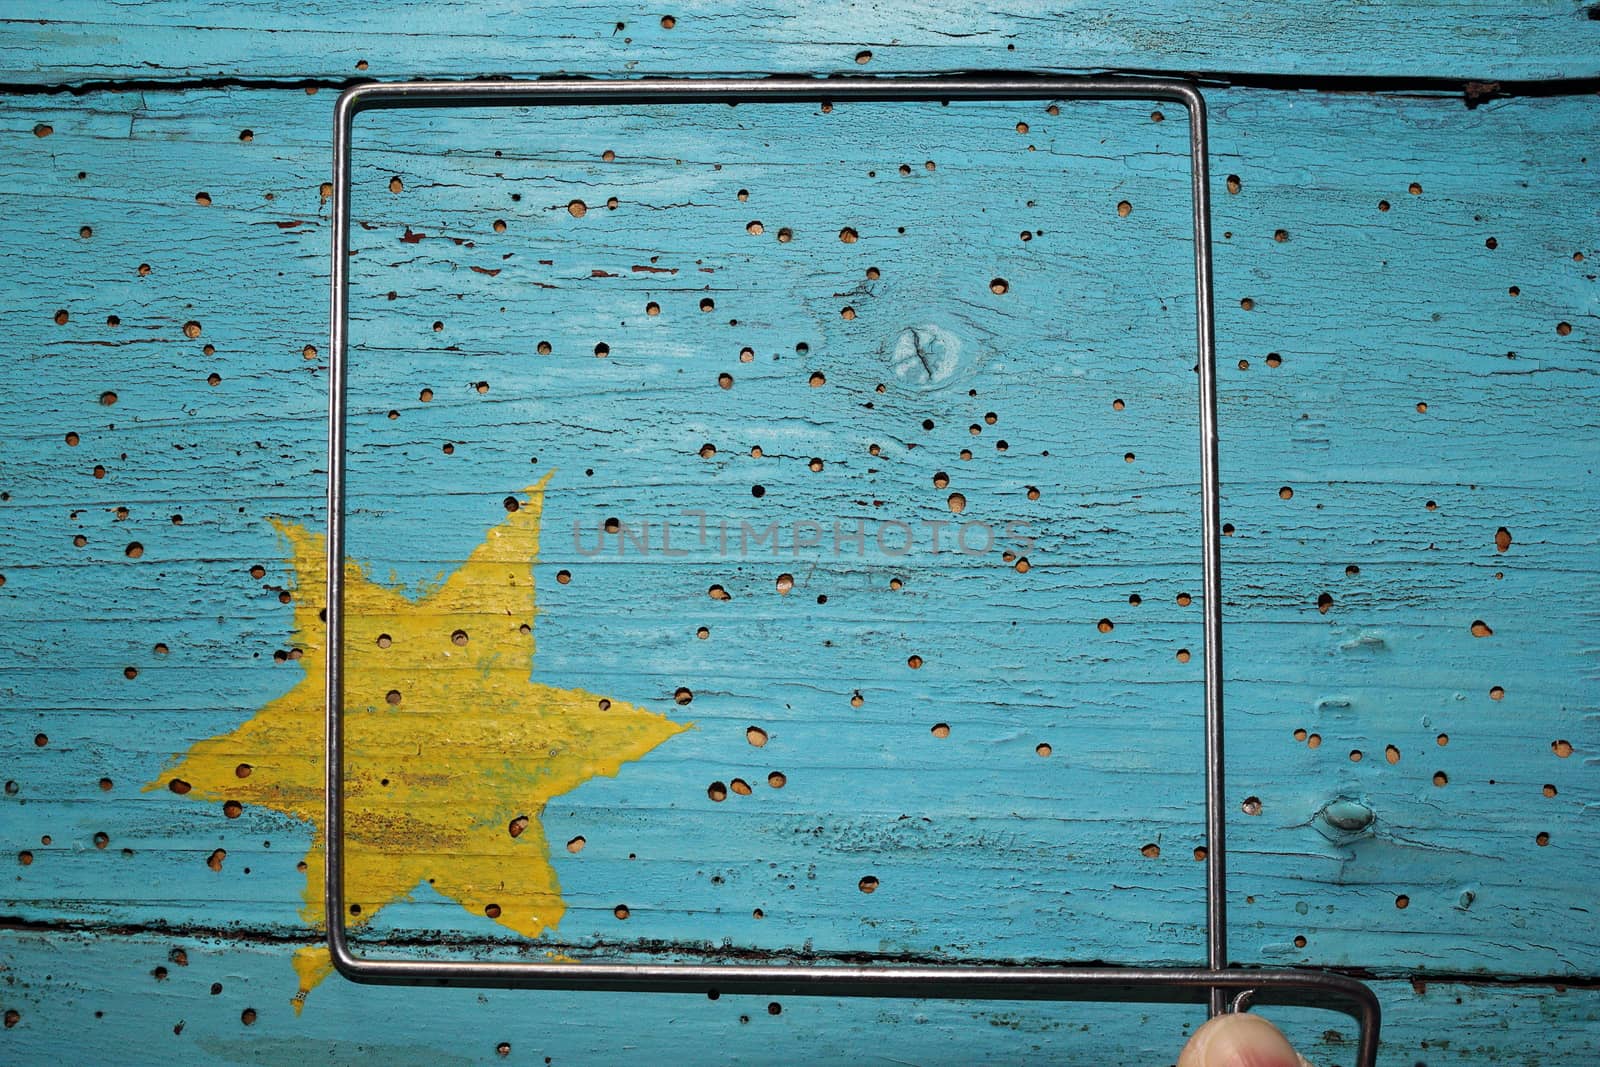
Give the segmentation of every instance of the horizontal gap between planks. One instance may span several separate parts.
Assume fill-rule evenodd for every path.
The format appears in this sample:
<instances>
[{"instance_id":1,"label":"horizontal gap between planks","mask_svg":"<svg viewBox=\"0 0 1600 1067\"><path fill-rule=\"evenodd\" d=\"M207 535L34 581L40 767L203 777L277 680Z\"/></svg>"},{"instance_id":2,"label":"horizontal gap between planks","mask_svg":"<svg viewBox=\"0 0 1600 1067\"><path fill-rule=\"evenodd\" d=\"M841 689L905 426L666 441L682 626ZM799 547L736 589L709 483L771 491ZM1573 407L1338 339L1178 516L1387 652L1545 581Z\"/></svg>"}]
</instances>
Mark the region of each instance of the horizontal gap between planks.
<instances>
[{"instance_id":1,"label":"horizontal gap between planks","mask_svg":"<svg viewBox=\"0 0 1600 1067\"><path fill-rule=\"evenodd\" d=\"M710 960L804 965L817 964L912 964L966 966L1015 966L1020 960L910 953L826 952L745 947L711 947L702 943L649 940L628 941L599 939L582 944L517 938L465 938L387 933L382 937L380 948L459 948L473 944L504 949L527 948L563 954L666 956ZM214 926L108 923L74 920L32 920L0 917L0 930L8 933L93 934L102 936L233 940L261 944L303 945L317 939L312 930L290 931ZM1506 976L1456 971L1421 971L1350 967L1319 967L1308 964L1300 969L1339 974L1365 981L1398 980L1416 983L1496 987L1556 986L1565 988L1600 989L1600 975L1522 975ZM1028 959L1022 962L1052 966L1118 966L1101 960L1074 961Z\"/></svg>"},{"instance_id":2,"label":"horizontal gap between planks","mask_svg":"<svg viewBox=\"0 0 1600 1067\"><path fill-rule=\"evenodd\" d=\"M1541 98L1600 95L1600 77L1555 78L1531 80L1495 80L1428 76L1312 75L1259 74L1247 72L1197 72L1163 69L1119 69L1082 72L1156 79L1192 79L1203 88L1246 88L1296 92L1437 96L1461 96L1467 109L1492 100L1525 97ZM342 90L378 81L374 79L208 77L180 79L106 79L44 84L0 83L0 95L16 96L83 95L99 92L160 91L178 92L229 89L287 90ZM1032 72L1003 71L936 72L929 76L1003 74L1010 77L1025 76ZM820 98L826 95L827 78L817 78ZM680 76L660 74L646 80ZM586 78L590 75L572 74L561 77ZM682 77L705 77L704 71ZM901 76L887 75L883 80L892 81ZM757 81L764 75L746 75ZM508 76L484 74L495 79Z\"/></svg>"}]
</instances>

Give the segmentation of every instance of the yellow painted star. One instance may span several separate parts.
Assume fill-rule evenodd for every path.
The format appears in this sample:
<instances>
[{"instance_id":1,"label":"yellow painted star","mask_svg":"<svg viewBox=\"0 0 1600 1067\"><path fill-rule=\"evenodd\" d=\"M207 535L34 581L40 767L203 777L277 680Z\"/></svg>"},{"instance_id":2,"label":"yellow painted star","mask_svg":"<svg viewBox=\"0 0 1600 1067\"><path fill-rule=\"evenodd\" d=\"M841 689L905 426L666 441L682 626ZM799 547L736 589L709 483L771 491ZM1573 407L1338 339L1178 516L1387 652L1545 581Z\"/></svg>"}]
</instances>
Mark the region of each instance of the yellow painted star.
<instances>
[{"instance_id":1,"label":"yellow painted star","mask_svg":"<svg viewBox=\"0 0 1600 1067\"><path fill-rule=\"evenodd\" d=\"M565 909L540 822L545 802L650 751L687 727L637 707L582 691L553 688L530 681L536 601L533 575L547 474L441 585L418 600L370 582L355 563L346 561L346 894L355 926L424 883L468 910L530 938L556 926ZM304 680L231 732L199 742L145 790L163 788L219 802L234 816L243 804L259 804L309 821L316 830L307 856L303 916L312 925L323 925L324 785L324 626L318 614L327 563L325 538L297 526L274 523L291 548L296 595L294 647L301 651ZM295 1005L331 970L325 947L300 949L294 961L301 982Z\"/></svg>"}]
</instances>

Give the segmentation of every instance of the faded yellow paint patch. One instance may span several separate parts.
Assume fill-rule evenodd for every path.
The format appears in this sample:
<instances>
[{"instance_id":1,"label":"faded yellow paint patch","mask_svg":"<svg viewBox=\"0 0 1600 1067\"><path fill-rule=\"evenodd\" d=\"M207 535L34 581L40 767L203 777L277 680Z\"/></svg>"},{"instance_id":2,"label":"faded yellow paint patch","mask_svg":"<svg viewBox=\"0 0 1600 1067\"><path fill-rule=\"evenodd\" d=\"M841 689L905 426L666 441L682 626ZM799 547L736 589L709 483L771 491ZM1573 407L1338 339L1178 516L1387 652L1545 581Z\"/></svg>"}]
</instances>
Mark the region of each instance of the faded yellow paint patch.
<instances>
[{"instance_id":1,"label":"faded yellow paint patch","mask_svg":"<svg viewBox=\"0 0 1600 1067\"><path fill-rule=\"evenodd\" d=\"M623 762L637 759L688 727L634 706L583 691L544 686L530 680L536 602L533 574L547 474L442 584L416 599L369 581L355 563L346 561L346 896L356 926L425 882L469 911L531 938L558 925L565 908L540 821L545 802L599 775L614 776ZM169 787L205 800L262 805L304 819L316 828L306 865L303 918L322 926L325 817L323 788L325 627L320 616L327 561L325 538L297 526L275 523L292 552L296 642L306 674L300 684L229 733L199 742L145 790ZM301 988L295 1003L332 970L325 949L307 948L294 957Z\"/></svg>"},{"instance_id":2,"label":"faded yellow paint patch","mask_svg":"<svg viewBox=\"0 0 1600 1067\"><path fill-rule=\"evenodd\" d=\"M313 988L333 971L330 950L324 945L303 947L295 952L292 962L299 979L298 989L291 1001L296 1015L300 1013L309 992Z\"/></svg>"}]
</instances>

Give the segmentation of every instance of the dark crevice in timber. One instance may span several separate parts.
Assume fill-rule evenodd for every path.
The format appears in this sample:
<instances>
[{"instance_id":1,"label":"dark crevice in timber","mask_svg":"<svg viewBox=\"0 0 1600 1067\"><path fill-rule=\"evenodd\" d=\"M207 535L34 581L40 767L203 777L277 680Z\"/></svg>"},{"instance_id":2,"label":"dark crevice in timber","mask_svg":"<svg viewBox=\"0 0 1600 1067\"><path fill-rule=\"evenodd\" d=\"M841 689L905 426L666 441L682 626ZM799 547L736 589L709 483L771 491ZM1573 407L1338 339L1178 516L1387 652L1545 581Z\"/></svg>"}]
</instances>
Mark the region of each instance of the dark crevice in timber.
<instances>
[{"instance_id":1,"label":"dark crevice in timber","mask_svg":"<svg viewBox=\"0 0 1600 1067\"><path fill-rule=\"evenodd\" d=\"M1242 88L1292 92L1337 93L1412 96L1459 96L1468 108L1497 99L1583 96L1600 94L1600 76L1516 80L1419 76L1311 74L1268 74L1237 71L1195 71L1123 68L1079 73L1090 76L1106 74L1139 78L1192 80L1203 88ZM375 81L370 79L240 77L219 76L198 78L101 79L59 83L0 83L0 95L16 96L85 95L101 92L175 92L234 89L273 90L330 90L336 92ZM943 72L935 76L1003 75L1012 79L1044 75L1038 72L991 70ZM826 95L828 76L818 77L819 99ZM490 80L508 75L486 75L479 78L442 80ZM562 74L557 77L588 78L581 74ZM893 81L897 75L884 75L881 80ZM726 77L761 77L745 74Z\"/></svg>"},{"instance_id":2,"label":"dark crevice in timber","mask_svg":"<svg viewBox=\"0 0 1600 1067\"><path fill-rule=\"evenodd\" d=\"M425 932L407 935L393 935L356 946L363 952L414 949L506 949L604 959L632 957L673 957L725 963L794 964L973 966L1114 967L1123 966L1101 960L1058 960L1035 957L995 958L923 953L888 953L799 949L770 949L645 939L631 941L602 939L577 944L550 940L530 941L516 936L468 938ZM152 939L229 941L259 945L303 946L320 940L312 930L237 928L226 926L174 925L158 922L140 924L27 918L0 916L0 931L11 933L78 934ZM1540 987L1600 989L1600 975L1521 975L1507 976L1465 971L1417 971L1400 968L1330 967L1307 965L1296 969L1342 975L1367 982L1408 981L1423 995L1428 985L1460 985L1497 988Z\"/></svg>"}]
</instances>

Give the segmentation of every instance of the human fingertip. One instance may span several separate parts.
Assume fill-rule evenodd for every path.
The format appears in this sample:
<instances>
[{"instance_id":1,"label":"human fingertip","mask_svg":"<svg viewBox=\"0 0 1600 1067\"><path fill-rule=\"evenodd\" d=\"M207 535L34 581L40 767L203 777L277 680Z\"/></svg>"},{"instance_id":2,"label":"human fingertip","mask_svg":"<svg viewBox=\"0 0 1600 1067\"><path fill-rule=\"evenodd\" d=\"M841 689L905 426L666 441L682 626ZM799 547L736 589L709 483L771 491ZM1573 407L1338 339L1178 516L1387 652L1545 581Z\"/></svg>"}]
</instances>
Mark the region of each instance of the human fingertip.
<instances>
[{"instance_id":1,"label":"human fingertip","mask_svg":"<svg viewBox=\"0 0 1600 1067\"><path fill-rule=\"evenodd\" d=\"M1230 1013L1215 1017L1197 1029L1186 1044L1179 1058L1177 1067L1309 1067L1304 1059L1297 1054L1284 1035L1269 1021L1257 1015L1246 1013Z\"/></svg>"}]
</instances>

